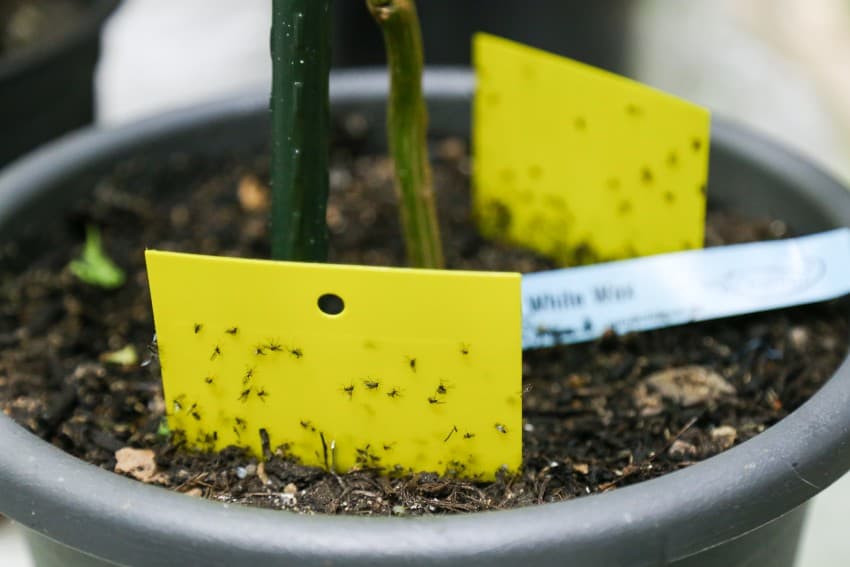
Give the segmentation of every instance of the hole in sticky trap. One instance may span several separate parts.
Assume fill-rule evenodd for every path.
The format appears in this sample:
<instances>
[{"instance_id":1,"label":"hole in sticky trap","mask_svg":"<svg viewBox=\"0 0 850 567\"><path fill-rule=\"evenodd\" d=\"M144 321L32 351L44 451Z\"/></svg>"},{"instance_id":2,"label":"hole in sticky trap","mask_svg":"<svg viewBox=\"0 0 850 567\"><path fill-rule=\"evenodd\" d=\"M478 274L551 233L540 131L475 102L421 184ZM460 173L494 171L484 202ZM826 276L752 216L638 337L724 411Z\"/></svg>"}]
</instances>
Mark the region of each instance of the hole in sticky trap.
<instances>
[{"instance_id":1,"label":"hole in sticky trap","mask_svg":"<svg viewBox=\"0 0 850 567\"><path fill-rule=\"evenodd\" d=\"M320 310L324 313L331 316L338 315L344 310L345 306L343 299L338 295L331 293L326 293L319 297L317 303Z\"/></svg>"}]
</instances>

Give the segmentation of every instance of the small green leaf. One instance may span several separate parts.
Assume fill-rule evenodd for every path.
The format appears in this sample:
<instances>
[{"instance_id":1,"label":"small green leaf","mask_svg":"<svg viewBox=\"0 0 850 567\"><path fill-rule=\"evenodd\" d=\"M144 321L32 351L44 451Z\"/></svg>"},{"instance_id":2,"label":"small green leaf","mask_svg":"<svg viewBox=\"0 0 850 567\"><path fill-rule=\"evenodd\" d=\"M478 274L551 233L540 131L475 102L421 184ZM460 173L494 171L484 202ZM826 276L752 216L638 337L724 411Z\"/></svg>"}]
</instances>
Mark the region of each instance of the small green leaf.
<instances>
[{"instance_id":1,"label":"small green leaf","mask_svg":"<svg viewBox=\"0 0 850 567\"><path fill-rule=\"evenodd\" d=\"M80 258L71 261L69 268L74 275L87 284L107 289L115 289L121 287L126 279L124 272L109 258L103 250L101 237L99 229L93 225L87 225L86 230L86 240Z\"/></svg>"},{"instance_id":2,"label":"small green leaf","mask_svg":"<svg viewBox=\"0 0 850 567\"><path fill-rule=\"evenodd\" d=\"M132 366L138 364L138 355L135 349L132 345L127 345L121 349L114 351L101 354L100 360L108 364L112 364L122 366Z\"/></svg>"},{"instance_id":3,"label":"small green leaf","mask_svg":"<svg viewBox=\"0 0 850 567\"><path fill-rule=\"evenodd\" d=\"M157 436L162 437L168 437L171 435L171 431L168 425L167 420L164 416L160 421L157 432Z\"/></svg>"}]
</instances>

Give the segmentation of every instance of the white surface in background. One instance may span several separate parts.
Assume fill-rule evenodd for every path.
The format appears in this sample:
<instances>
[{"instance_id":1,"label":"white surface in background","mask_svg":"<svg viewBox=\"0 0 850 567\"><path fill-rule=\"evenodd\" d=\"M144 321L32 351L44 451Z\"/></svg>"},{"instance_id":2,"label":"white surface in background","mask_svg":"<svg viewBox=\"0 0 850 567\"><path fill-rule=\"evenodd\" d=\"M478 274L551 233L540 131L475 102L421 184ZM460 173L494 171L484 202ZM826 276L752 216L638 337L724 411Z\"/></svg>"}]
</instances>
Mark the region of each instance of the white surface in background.
<instances>
[{"instance_id":1,"label":"white surface in background","mask_svg":"<svg viewBox=\"0 0 850 567\"><path fill-rule=\"evenodd\" d=\"M815 498L809 512L802 539L802 544L798 557L798 567L847 567L850 563L850 541L848 537L848 527L850 527L850 473L846 475Z\"/></svg>"},{"instance_id":2,"label":"white surface in background","mask_svg":"<svg viewBox=\"0 0 850 567\"><path fill-rule=\"evenodd\" d=\"M738 0L641 0L635 23L631 67L633 77L657 87L708 106L719 115L736 120L781 141L846 179L850 179L850 144L833 111L804 68L786 58L772 45L754 35L736 14ZM800 4L817 3L822 0L797 0Z\"/></svg>"},{"instance_id":3,"label":"white surface in background","mask_svg":"<svg viewBox=\"0 0 850 567\"><path fill-rule=\"evenodd\" d=\"M756 39L734 19L733 0L638 0L633 52L633 77L707 105L719 113L774 136L849 179L850 161L847 142L823 100L802 69L786 61L775 49ZM270 64L268 53L270 0L127 0L106 31L104 54L98 79L99 104L98 113L100 123L117 123L217 97L252 86L269 84ZM799 567L844 567L850 564L850 540L846 531L850 514L850 475L816 497L805 531ZM17 530L9 524L0 524L0 567L32 567ZM821 0L797 0L804 3Z\"/></svg>"},{"instance_id":4,"label":"white surface in background","mask_svg":"<svg viewBox=\"0 0 850 567\"><path fill-rule=\"evenodd\" d=\"M846 0L744 0L735 6L740 11L742 21L787 58L795 63L818 88L820 93L833 111L834 118L840 122L846 132L850 127L850 36L850 3Z\"/></svg>"},{"instance_id":5,"label":"white surface in background","mask_svg":"<svg viewBox=\"0 0 850 567\"><path fill-rule=\"evenodd\" d=\"M269 52L271 12L271 0L124 0L121 9L109 22L104 35L104 50L97 79L99 99L97 113L99 123L117 123L206 100L218 98L255 86L270 85L271 63Z\"/></svg>"},{"instance_id":6,"label":"white surface in background","mask_svg":"<svg viewBox=\"0 0 850 567\"><path fill-rule=\"evenodd\" d=\"M32 567L33 564L24 540L19 528L7 520L0 523L0 564L4 567Z\"/></svg>"}]
</instances>

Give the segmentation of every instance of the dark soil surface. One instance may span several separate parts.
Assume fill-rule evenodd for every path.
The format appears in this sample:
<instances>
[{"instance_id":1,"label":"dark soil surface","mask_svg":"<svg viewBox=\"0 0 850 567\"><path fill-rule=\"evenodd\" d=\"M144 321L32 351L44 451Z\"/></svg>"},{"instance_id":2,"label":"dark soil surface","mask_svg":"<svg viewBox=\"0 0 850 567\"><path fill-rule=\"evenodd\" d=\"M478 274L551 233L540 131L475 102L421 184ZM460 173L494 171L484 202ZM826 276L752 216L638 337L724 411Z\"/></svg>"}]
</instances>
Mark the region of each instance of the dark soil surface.
<instances>
[{"instance_id":1,"label":"dark soil surface","mask_svg":"<svg viewBox=\"0 0 850 567\"><path fill-rule=\"evenodd\" d=\"M53 41L68 33L78 22L85 9L85 3L78 0L0 0L0 58L26 50L41 42Z\"/></svg>"},{"instance_id":2,"label":"dark soil surface","mask_svg":"<svg viewBox=\"0 0 850 567\"><path fill-rule=\"evenodd\" d=\"M116 469L116 451L126 447L152 450L135 474L178 491L218 500L308 512L416 515L506 508L563 500L608 490L666 474L716 454L763 431L803 403L829 378L847 352L846 305L836 302L619 337L609 336L593 343L524 353L524 468L521 474L489 483L471 483L432 474L387 478L370 469L335 475L291 461L270 447L264 464L236 449L208 455L185 451L160 433L164 408L157 364L118 366L105 361L102 354L131 345L143 359L153 331L142 251L145 247L265 258L267 217L266 158L211 160L176 156L165 165L141 159L123 164L97 186L96 197L80 206L48 237L53 251L32 259L26 273L0 272L0 396L5 412L30 430L68 452L108 470ZM332 160L332 201L328 212L335 262L401 265L403 252L391 184L391 166L384 158L354 158L343 150ZM451 139L438 145L435 175L449 265L453 268L531 271L552 268L545 259L480 239L469 225L468 164L462 143ZM118 291L106 292L85 286L68 273L67 263L80 252L82 227L90 221L102 226L110 254L128 271L128 283ZM707 245L785 237L787 230L782 221L744 220L713 211L708 219Z\"/></svg>"}]
</instances>

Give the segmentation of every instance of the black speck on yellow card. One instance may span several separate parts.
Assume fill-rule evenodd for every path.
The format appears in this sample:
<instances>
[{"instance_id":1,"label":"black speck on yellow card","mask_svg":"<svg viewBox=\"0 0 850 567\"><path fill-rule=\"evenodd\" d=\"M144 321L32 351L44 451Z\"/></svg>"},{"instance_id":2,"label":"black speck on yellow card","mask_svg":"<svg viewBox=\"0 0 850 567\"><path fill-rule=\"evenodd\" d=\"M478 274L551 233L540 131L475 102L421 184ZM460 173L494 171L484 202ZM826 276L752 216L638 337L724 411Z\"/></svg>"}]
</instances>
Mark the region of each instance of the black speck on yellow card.
<instances>
[{"instance_id":1,"label":"black speck on yellow card","mask_svg":"<svg viewBox=\"0 0 850 567\"><path fill-rule=\"evenodd\" d=\"M521 307L519 274L398 269L251 260L148 251L146 258L159 347L169 427L183 432L189 445L214 451L235 444L261 454L261 429L266 431L272 449L284 444L302 462L344 471L354 467L382 468L387 471L433 471L471 478L492 479L500 468L517 471L521 463Z\"/></svg>"},{"instance_id":2,"label":"black speck on yellow card","mask_svg":"<svg viewBox=\"0 0 850 567\"><path fill-rule=\"evenodd\" d=\"M569 265L698 248L703 245L710 124L710 115L707 109L611 73L500 38L480 34L474 44L477 91L474 104L474 211L484 235L529 247Z\"/></svg>"}]
</instances>

